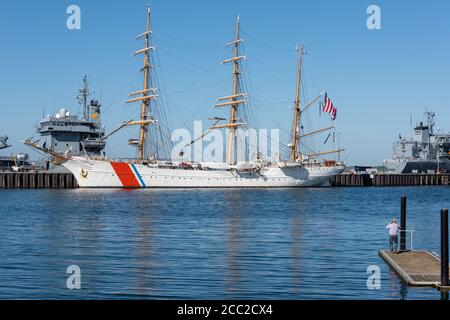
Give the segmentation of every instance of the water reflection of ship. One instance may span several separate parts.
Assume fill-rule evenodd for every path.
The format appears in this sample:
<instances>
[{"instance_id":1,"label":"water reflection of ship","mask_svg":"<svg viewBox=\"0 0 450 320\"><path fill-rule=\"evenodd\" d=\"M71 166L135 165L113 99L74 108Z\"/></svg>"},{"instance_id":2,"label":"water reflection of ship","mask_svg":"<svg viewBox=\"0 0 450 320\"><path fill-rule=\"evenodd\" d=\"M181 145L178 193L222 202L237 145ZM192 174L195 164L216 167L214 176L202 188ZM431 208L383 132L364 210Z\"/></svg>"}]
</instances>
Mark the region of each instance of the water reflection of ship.
<instances>
[{"instance_id":1,"label":"water reflection of ship","mask_svg":"<svg viewBox=\"0 0 450 320\"><path fill-rule=\"evenodd\" d=\"M302 282L301 263L301 233L302 224L299 216L295 213L293 213L291 219L290 217L291 223L291 239L292 243L290 252L291 254L292 266L291 264L292 276L292 290L294 294L299 294Z\"/></svg>"},{"instance_id":2,"label":"water reflection of ship","mask_svg":"<svg viewBox=\"0 0 450 320\"><path fill-rule=\"evenodd\" d=\"M154 274L155 266L157 263L155 255L155 250L154 239L156 226L155 225L158 217L158 213L153 211L150 216L145 209L145 200L144 202L140 205L141 209L136 212L137 231L136 234L137 239L136 254L139 260L138 270L137 287L141 296L150 296L154 291Z\"/></svg>"},{"instance_id":3,"label":"water reflection of ship","mask_svg":"<svg viewBox=\"0 0 450 320\"><path fill-rule=\"evenodd\" d=\"M226 258L228 270L228 274L226 287L231 299L236 298L235 294L239 289L241 285L241 271L243 268L240 262L240 257L242 249L242 237L240 228L242 224L242 217L239 208L232 204L240 202L239 198L239 193L227 192L225 196L227 200L225 203L228 209L225 213L227 236L227 249L228 253Z\"/></svg>"},{"instance_id":4,"label":"water reflection of ship","mask_svg":"<svg viewBox=\"0 0 450 320\"><path fill-rule=\"evenodd\" d=\"M227 268L226 289L229 299L241 298L244 290L248 290L249 281L252 281L263 273L272 272L276 272L269 268L265 268L266 259L271 260L267 254L285 258L290 263L286 267L290 272L290 284L289 288L292 294L297 295L301 293L301 289L304 284L304 279L303 275L304 269L302 255L303 250L302 237L303 225L301 209L289 212L286 216L286 222L289 222L284 230L290 229L287 239L288 246L285 251L261 253L265 246L264 242L269 240L255 239L250 231L251 230L259 235L264 234L273 234L271 226L259 223L261 218L251 212L243 211L241 207L236 204L243 203L247 203L248 199L239 192L227 191L224 196L225 211L224 211L226 243L226 264ZM258 254L258 252L262 254L261 259L261 263L258 267L258 274L254 273L255 268L245 259L250 255ZM292 206L295 208L301 208L301 198L294 196ZM266 280L262 277L255 281L259 283ZM259 294L270 294L269 288L267 292L259 292ZM259 257L253 257L257 262ZM271 290L276 290L272 286Z\"/></svg>"}]
</instances>

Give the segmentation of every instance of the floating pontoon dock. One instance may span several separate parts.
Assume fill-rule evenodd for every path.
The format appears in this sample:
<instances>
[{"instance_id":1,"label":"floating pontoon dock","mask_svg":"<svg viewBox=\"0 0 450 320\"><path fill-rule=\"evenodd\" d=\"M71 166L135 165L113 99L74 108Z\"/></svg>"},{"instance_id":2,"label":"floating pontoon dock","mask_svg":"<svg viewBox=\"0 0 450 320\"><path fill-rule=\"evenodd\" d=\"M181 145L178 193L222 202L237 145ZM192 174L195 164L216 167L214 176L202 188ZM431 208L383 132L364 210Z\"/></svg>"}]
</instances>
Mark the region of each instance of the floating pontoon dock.
<instances>
[{"instance_id":1,"label":"floating pontoon dock","mask_svg":"<svg viewBox=\"0 0 450 320\"><path fill-rule=\"evenodd\" d=\"M406 284L410 286L429 286L437 288L441 290L444 289L449 289L449 287L442 287L440 282L441 278L441 262L439 257L433 252L425 250L411 251L401 252L397 254L391 252L387 250L380 250L379 254L389 266L393 268L395 271Z\"/></svg>"}]
</instances>

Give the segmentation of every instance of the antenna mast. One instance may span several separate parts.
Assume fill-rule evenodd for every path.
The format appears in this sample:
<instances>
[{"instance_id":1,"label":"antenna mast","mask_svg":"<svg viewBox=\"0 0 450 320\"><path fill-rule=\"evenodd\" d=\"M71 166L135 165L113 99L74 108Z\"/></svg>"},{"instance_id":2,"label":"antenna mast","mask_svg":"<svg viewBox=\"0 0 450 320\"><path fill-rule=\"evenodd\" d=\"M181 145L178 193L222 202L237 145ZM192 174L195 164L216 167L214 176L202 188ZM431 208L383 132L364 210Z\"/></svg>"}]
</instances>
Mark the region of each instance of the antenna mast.
<instances>
[{"instance_id":1,"label":"antenna mast","mask_svg":"<svg viewBox=\"0 0 450 320\"><path fill-rule=\"evenodd\" d=\"M91 94L89 90L88 85L87 77L85 74L83 77L83 83L82 88L79 89L79 93L76 98L81 106L82 106L82 111L83 117L85 120L89 120L88 100L88 96Z\"/></svg>"},{"instance_id":2,"label":"antenna mast","mask_svg":"<svg viewBox=\"0 0 450 320\"><path fill-rule=\"evenodd\" d=\"M302 61L304 52L304 48L303 44L297 47L298 55L297 81L296 91L295 106L294 111L293 134L293 138L291 150L291 161L296 161L299 157L299 128L301 112L300 107L300 93L301 81Z\"/></svg>"},{"instance_id":3,"label":"antenna mast","mask_svg":"<svg viewBox=\"0 0 450 320\"><path fill-rule=\"evenodd\" d=\"M225 45L227 47L233 47L234 54L233 58L228 59L222 62L222 64L233 62L233 95L222 97L217 99L218 103L213 107L218 107L231 106L229 122L228 124L212 126L211 129L229 128L226 161L230 165L234 164L234 144L237 128L244 124L237 122L237 114L239 105L247 102L244 98L246 97L246 93L240 92L239 80L240 74L240 66L239 64L240 60L245 59L245 56L239 56L239 46L243 39L240 39L240 17L238 16L236 24L236 33L235 40Z\"/></svg>"},{"instance_id":4,"label":"antenna mast","mask_svg":"<svg viewBox=\"0 0 450 320\"><path fill-rule=\"evenodd\" d=\"M148 128L149 124L154 122L149 115L150 104L151 100L155 100L158 97L155 95L156 89L151 87L150 69L153 67L150 64L150 51L155 50L155 47L150 46L150 35L152 32L150 29L151 24L150 15L151 12L149 4L147 11L147 20L146 31L137 37L137 39L145 38L145 48L144 48L133 53L133 56L140 54L144 54L144 64L143 69L144 75L143 88L142 90L133 92L128 95L129 97L142 95L142 96L125 101L128 103L141 102L140 121L132 121L127 125L140 125L138 144L137 142L139 160L143 160L145 155L145 148L148 132Z\"/></svg>"}]
</instances>

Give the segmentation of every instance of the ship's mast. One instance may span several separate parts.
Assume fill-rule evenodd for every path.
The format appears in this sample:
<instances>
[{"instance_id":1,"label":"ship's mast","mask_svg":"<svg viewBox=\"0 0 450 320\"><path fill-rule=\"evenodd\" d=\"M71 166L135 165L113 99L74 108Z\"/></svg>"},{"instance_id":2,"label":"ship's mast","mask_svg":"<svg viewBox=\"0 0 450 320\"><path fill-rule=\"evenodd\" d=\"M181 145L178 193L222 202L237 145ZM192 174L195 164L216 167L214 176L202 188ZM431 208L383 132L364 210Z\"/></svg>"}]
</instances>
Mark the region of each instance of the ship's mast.
<instances>
[{"instance_id":1,"label":"ship's mast","mask_svg":"<svg viewBox=\"0 0 450 320\"><path fill-rule=\"evenodd\" d=\"M150 6L148 6L147 15L146 31L137 37L137 39L145 38L145 48L144 48L133 53L133 56L140 54L144 54L144 63L142 71L144 72L143 89L139 91L132 92L128 96L138 96L140 97L129 99L126 103L141 102L140 111L140 121L133 121L128 123L127 125L140 125L139 135L139 139L137 144L139 160L143 160L145 156L145 147L148 134L148 128L149 124L155 122L149 117L150 104L151 100L154 100L158 97L155 95L156 89L151 87L152 83L151 84L150 70L152 67L150 63L150 52L156 49L152 47L150 41L150 36L152 32L150 28L151 26L151 13Z\"/></svg>"},{"instance_id":2,"label":"ship's mast","mask_svg":"<svg viewBox=\"0 0 450 320\"><path fill-rule=\"evenodd\" d=\"M291 156L289 160L294 161L298 160L300 155L299 150L299 128L301 112L300 107L300 94L301 80L302 62L304 51L304 47L305 46L301 45L297 47L298 55L297 81L296 91L295 106L294 111L293 134L293 139L291 149Z\"/></svg>"},{"instance_id":3,"label":"ship's mast","mask_svg":"<svg viewBox=\"0 0 450 320\"><path fill-rule=\"evenodd\" d=\"M243 39L240 39L240 17L238 17L236 24L236 33L235 40L225 45L227 47L233 47L234 57L221 62L224 63L233 63L233 95L227 96L217 99L218 103L214 106L217 107L231 106L229 122L228 124L212 126L210 129L228 128L229 130L227 147L226 162L231 165L234 164L234 155L236 132L237 128L243 125L242 123L238 122L237 115L239 105L248 102L244 99L247 93L241 92L239 80L240 76L240 60L245 59L245 56L239 56L239 47Z\"/></svg>"},{"instance_id":4,"label":"ship's mast","mask_svg":"<svg viewBox=\"0 0 450 320\"><path fill-rule=\"evenodd\" d=\"M88 95L89 97L90 93L88 86L87 76L85 74L83 77L83 83L82 88L79 89L79 93L77 97L76 97L79 102L80 105L81 103L82 109L83 117L85 120L89 120L88 100Z\"/></svg>"}]
</instances>

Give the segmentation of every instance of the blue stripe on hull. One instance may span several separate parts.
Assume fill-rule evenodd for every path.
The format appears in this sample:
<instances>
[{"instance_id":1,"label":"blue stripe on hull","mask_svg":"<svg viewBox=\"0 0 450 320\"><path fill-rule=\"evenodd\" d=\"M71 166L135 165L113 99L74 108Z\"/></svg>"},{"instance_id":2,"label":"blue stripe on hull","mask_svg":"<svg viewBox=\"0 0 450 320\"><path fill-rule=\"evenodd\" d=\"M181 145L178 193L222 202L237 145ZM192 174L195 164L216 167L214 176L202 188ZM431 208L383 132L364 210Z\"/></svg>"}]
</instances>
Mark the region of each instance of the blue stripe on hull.
<instances>
[{"instance_id":1,"label":"blue stripe on hull","mask_svg":"<svg viewBox=\"0 0 450 320\"><path fill-rule=\"evenodd\" d=\"M146 186L142 178L142 177L138 171L134 164L131 163L130 166L131 166L139 181L141 185L141 187L146 187Z\"/></svg>"}]
</instances>

